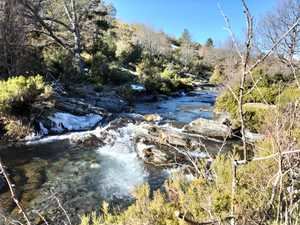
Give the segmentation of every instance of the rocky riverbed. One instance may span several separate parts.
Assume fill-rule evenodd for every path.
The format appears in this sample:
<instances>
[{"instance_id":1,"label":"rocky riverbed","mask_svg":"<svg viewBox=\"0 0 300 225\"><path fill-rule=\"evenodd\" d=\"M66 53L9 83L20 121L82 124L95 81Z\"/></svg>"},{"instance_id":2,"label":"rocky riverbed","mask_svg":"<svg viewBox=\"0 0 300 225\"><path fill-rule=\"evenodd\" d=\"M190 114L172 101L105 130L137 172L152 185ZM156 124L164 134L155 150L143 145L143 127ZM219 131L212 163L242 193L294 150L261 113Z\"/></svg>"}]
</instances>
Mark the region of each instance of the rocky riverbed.
<instances>
[{"instance_id":1,"label":"rocky riverbed","mask_svg":"<svg viewBox=\"0 0 300 225\"><path fill-rule=\"evenodd\" d=\"M126 207L132 200L131 194L135 187L148 181L152 190L161 188L165 180L169 175L171 170L177 168L189 168L189 172L196 173L193 162L200 158L210 159L216 154L223 151L228 151L236 141L232 130L224 117L218 118L213 112L213 107L216 95L215 91L208 89L200 89L191 93L180 93L175 97L165 97L159 102L136 103L131 110L124 100L114 94L114 99L103 101L101 106L93 103L89 94L76 98L68 96L63 96L61 101L69 104L56 103L55 111L41 117L38 135L18 145L11 145L1 150L2 157L15 184L18 197L29 213L30 217L34 219L36 224L44 224L39 214L43 215L50 224L57 224L66 216L60 207L60 203L74 222L79 221L79 216L87 212L98 211L102 201L107 201L113 206L119 208ZM0 195L0 214L10 218L19 218L19 214L11 200L9 193L5 189L6 184L0 176L0 185L2 193ZM5 224L4 220L0 216L0 224ZM100 98L109 99L108 97L98 96ZM112 107L115 113L111 115Z\"/></svg>"}]
</instances>

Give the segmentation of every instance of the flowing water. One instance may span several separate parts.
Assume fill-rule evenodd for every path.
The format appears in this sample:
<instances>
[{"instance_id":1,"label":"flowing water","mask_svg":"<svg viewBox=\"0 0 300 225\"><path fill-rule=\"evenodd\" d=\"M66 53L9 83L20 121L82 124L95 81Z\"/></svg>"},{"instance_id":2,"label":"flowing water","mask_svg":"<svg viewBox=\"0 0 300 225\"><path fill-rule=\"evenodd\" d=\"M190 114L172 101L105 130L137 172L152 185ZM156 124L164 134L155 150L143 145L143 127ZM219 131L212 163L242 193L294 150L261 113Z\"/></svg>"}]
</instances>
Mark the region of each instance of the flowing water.
<instances>
[{"instance_id":1,"label":"flowing water","mask_svg":"<svg viewBox=\"0 0 300 225\"><path fill-rule=\"evenodd\" d=\"M16 185L19 198L25 207L43 209L50 213L55 213L55 207L50 204L50 197L55 195L59 197L65 208L69 210L71 215L77 215L99 209L102 201L107 201L117 207L126 206L132 199L132 192L136 186L148 182L152 190L160 188L169 174L167 170L162 170L144 164L137 156L133 142L134 134L139 127L130 123L124 126L108 131L105 144L100 147L79 147L70 143L71 134L46 138L36 143L21 147L9 147L1 151L1 156L7 167ZM214 117L212 111L216 93L206 90L201 90L192 94L151 103L140 103L135 106L135 113L143 114L158 113L167 121L174 121L180 123L187 123L199 117L210 118ZM1 214L12 213L14 215L14 206L9 197L9 192L0 193L0 225L1 223ZM100 131L105 128L98 128L90 133L102 136ZM88 133L83 131L82 135Z\"/></svg>"}]
</instances>

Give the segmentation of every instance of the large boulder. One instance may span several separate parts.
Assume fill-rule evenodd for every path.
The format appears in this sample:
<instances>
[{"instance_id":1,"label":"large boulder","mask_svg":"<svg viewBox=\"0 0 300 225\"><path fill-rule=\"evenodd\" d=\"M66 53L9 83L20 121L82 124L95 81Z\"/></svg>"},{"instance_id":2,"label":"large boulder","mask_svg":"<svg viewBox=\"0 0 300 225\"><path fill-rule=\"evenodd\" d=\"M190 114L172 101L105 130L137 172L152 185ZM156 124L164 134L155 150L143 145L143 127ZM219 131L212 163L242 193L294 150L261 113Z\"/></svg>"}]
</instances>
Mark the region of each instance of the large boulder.
<instances>
[{"instance_id":1,"label":"large boulder","mask_svg":"<svg viewBox=\"0 0 300 225\"><path fill-rule=\"evenodd\" d=\"M209 137L218 138L227 138L232 136L232 131L230 127L224 124L223 124L219 121L210 120L201 118L194 121L187 125L183 128L185 132L189 132L198 134Z\"/></svg>"},{"instance_id":2,"label":"large boulder","mask_svg":"<svg viewBox=\"0 0 300 225\"><path fill-rule=\"evenodd\" d=\"M55 108L58 110L72 114L79 115L84 115L93 113L94 114L98 114L102 116L106 116L109 114L105 108L103 107L93 105L86 102L85 100L81 99L72 98L68 97L64 97L60 96L61 97L58 97L55 103Z\"/></svg>"}]
</instances>

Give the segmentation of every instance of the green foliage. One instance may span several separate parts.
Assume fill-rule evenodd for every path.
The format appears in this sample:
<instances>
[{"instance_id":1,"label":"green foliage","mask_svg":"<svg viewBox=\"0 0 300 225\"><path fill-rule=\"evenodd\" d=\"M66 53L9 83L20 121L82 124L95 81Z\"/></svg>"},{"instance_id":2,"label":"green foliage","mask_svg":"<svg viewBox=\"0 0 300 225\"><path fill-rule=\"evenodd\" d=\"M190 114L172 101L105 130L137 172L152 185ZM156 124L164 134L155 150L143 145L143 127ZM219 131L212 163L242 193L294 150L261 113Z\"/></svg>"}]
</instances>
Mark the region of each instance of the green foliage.
<instances>
[{"instance_id":1,"label":"green foliage","mask_svg":"<svg viewBox=\"0 0 300 225\"><path fill-rule=\"evenodd\" d=\"M141 80L145 80L145 79L154 77L158 77L163 69L163 61L159 58L155 58L145 55L144 54L143 59L137 66L137 73L138 73Z\"/></svg>"},{"instance_id":2,"label":"green foliage","mask_svg":"<svg viewBox=\"0 0 300 225\"><path fill-rule=\"evenodd\" d=\"M270 86L264 87L258 87L253 90L250 94L245 96L245 101L248 102L254 102L261 103L274 104L276 101L276 99L279 94L281 89L280 85L276 84L271 84Z\"/></svg>"},{"instance_id":3,"label":"green foliage","mask_svg":"<svg viewBox=\"0 0 300 225\"><path fill-rule=\"evenodd\" d=\"M50 72L51 70L51 74L53 74L55 78L59 78L63 81L69 81L73 79L78 77L78 75L73 65L73 56L69 52L64 49L60 47L51 47L53 48L48 48L43 51L43 56L45 64L47 67Z\"/></svg>"},{"instance_id":4,"label":"green foliage","mask_svg":"<svg viewBox=\"0 0 300 225\"><path fill-rule=\"evenodd\" d=\"M223 69L220 65L216 65L218 66L215 66L212 76L210 78L210 83L215 84L220 84L225 80L225 76L223 70Z\"/></svg>"},{"instance_id":5,"label":"green foliage","mask_svg":"<svg viewBox=\"0 0 300 225\"><path fill-rule=\"evenodd\" d=\"M243 99L245 103L263 103L256 105L249 105L245 109L245 119L247 127L254 131L260 130L262 122L266 120L266 110L265 110L267 104L271 105L275 104L279 94L282 88L282 79L280 75L275 76L271 77L267 74L266 75L262 69L256 69L252 74L253 80L249 77L245 85L244 92L245 94ZM237 99L233 96L239 96L239 89L238 84L234 84L231 90L225 90L217 97L215 110L221 112L229 112L234 120L239 120L238 107ZM262 107L264 103L265 107ZM254 107L258 105L258 108ZM253 88L254 84L256 86Z\"/></svg>"},{"instance_id":6,"label":"green foliage","mask_svg":"<svg viewBox=\"0 0 300 225\"><path fill-rule=\"evenodd\" d=\"M286 87L281 94L277 97L276 102L279 105L283 107L290 103L295 103L295 102L300 100L300 89L298 87L294 86L289 86L291 87Z\"/></svg>"},{"instance_id":7,"label":"green foliage","mask_svg":"<svg viewBox=\"0 0 300 225\"><path fill-rule=\"evenodd\" d=\"M51 94L51 88L44 83L42 76L38 75L37 76L23 77L25 76L12 77L5 81L0 81L0 113L8 114L11 113L24 113L24 109L26 112L31 106L31 104L35 102L42 94L49 95Z\"/></svg>"},{"instance_id":8,"label":"green foliage","mask_svg":"<svg viewBox=\"0 0 300 225\"><path fill-rule=\"evenodd\" d=\"M217 99L215 105L215 110L218 112L227 112L231 114L232 118L237 118L238 116L238 106L237 101L234 96L232 92L228 90L224 91L217 97ZM237 90L234 90L235 93L237 93Z\"/></svg>"},{"instance_id":9,"label":"green foliage","mask_svg":"<svg viewBox=\"0 0 300 225\"><path fill-rule=\"evenodd\" d=\"M110 67L110 71L108 79L112 84L119 85L134 81L135 77L129 72L125 70L123 70L119 68L115 65L113 65Z\"/></svg>"},{"instance_id":10,"label":"green foliage","mask_svg":"<svg viewBox=\"0 0 300 225\"><path fill-rule=\"evenodd\" d=\"M213 47L214 47L214 42L212 38L208 38L206 42L205 46L210 48Z\"/></svg>"},{"instance_id":11,"label":"green foliage","mask_svg":"<svg viewBox=\"0 0 300 225\"><path fill-rule=\"evenodd\" d=\"M276 107L274 106L270 106L265 104L257 103L246 103L248 104L244 104L244 118L245 124L247 128L254 132L258 132L262 131L267 122L271 117L272 113L276 112Z\"/></svg>"},{"instance_id":12,"label":"green foliage","mask_svg":"<svg viewBox=\"0 0 300 225\"><path fill-rule=\"evenodd\" d=\"M18 119L14 118L12 119L8 119L6 120L4 125L5 137L9 139L10 140L20 140L24 138L28 135L32 133L33 133L33 129L27 124L29 123L25 123Z\"/></svg>"}]
</instances>

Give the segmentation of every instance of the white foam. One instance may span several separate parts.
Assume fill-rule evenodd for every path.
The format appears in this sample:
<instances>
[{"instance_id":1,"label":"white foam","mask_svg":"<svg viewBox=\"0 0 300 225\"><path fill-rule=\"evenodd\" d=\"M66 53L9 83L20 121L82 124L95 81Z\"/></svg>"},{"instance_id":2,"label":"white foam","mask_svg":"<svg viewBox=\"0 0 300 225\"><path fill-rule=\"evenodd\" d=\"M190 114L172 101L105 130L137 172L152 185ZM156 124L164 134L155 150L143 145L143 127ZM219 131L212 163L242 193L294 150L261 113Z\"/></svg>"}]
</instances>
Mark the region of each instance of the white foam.
<instances>
[{"instance_id":1,"label":"white foam","mask_svg":"<svg viewBox=\"0 0 300 225\"><path fill-rule=\"evenodd\" d=\"M145 89L146 88L142 85L140 84L132 84L131 87L132 90L139 91L144 91Z\"/></svg>"},{"instance_id":2,"label":"white foam","mask_svg":"<svg viewBox=\"0 0 300 225\"><path fill-rule=\"evenodd\" d=\"M144 183L148 175L141 161L138 157L134 149L133 136L135 126L130 123L127 127L121 128L117 131L111 131L112 135L114 135L115 139L114 143L110 145L106 145L98 149L99 158L101 165L104 171L101 171L102 175L98 185L101 192L108 199L118 198L122 198L130 196L135 187Z\"/></svg>"}]
</instances>

